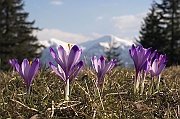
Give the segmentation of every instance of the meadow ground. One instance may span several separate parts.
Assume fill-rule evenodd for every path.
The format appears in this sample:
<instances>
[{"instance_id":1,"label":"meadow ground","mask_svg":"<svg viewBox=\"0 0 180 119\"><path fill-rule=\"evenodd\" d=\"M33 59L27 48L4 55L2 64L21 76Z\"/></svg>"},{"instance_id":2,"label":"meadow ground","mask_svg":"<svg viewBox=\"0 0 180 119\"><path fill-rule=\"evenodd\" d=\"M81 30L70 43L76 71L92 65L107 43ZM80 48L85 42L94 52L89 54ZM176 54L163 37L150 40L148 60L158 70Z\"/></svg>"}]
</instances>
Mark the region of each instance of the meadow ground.
<instances>
[{"instance_id":1,"label":"meadow ground","mask_svg":"<svg viewBox=\"0 0 180 119\"><path fill-rule=\"evenodd\" d=\"M175 119L180 116L180 112L178 112L178 108L180 105L180 66L173 66L165 69L162 75L159 91L154 90L152 94L147 93L150 86L151 80L149 75L146 77L144 94L140 95L138 94L134 95L133 90L134 86L133 82L134 82L135 71L133 69L119 68L115 68L107 74L105 76L101 82L100 88L97 88L96 84L97 78L96 74L93 70L89 69L83 69L77 77L73 81L70 86L70 101L64 101L64 85L62 80L53 72L48 69L40 69L36 75L31 86L31 93L28 98L26 94L25 84L23 80L20 75L16 72L9 71L7 72L0 71L0 118L3 119L9 118L12 119L21 119L32 118L30 119L52 118L56 119L57 118L63 119L68 118L72 118L76 119L83 118L91 119L95 118L102 119L113 119L117 118L126 119L165 119L170 118Z\"/></svg>"}]
</instances>

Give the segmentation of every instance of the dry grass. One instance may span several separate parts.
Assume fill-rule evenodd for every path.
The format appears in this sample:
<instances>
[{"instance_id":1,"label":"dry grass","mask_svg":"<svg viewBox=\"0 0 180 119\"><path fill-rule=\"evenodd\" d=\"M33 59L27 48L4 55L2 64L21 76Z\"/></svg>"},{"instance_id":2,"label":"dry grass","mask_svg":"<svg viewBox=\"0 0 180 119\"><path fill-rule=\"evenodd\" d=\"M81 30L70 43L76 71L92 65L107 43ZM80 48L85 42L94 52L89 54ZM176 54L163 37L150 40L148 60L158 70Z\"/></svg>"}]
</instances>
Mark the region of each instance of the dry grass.
<instances>
[{"instance_id":1,"label":"dry grass","mask_svg":"<svg viewBox=\"0 0 180 119\"><path fill-rule=\"evenodd\" d=\"M104 119L116 118L129 119L145 119L160 118L158 119L167 118L178 118L178 114L177 110L178 104L180 107L180 66L175 66L166 68L162 75L161 85L159 91L154 91L152 95L147 95L146 92L148 89L150 83L150 79L148 76L145 85L145 91L143 95L133 95L133 83L134 79L135 71L131 69L114 69L106 75L102 81L101 87L97 88L96 84L97 78L96 74L93 70L87 69L83 69L78 76L72 83L70 86L70 101L64 101L64 85L61 79L56 74L52 72L47 69L41 69L36 76L31 86L31 94L29 98L26 96L25 89L25 84L23 80L17 72L0 72L0 119L12 118L16 118L20 119L29 118L33 119L50 118L84 118L91 119L95 118Z\"/></svg>"}]
</instances>

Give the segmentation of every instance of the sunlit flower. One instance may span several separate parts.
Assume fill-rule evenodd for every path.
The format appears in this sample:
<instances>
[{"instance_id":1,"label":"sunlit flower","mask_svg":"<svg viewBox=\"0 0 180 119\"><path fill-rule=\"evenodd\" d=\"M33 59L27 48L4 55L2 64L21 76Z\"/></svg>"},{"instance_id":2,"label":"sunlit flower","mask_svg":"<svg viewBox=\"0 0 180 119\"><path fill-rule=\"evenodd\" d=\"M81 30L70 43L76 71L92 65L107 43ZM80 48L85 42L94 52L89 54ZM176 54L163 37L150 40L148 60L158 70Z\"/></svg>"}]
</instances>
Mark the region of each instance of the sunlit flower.
<instances>
[{"instance_id":1,"label":"sunlit flower","mask_svg":"<svg viewBox=\"0 0 180 119\"><path fill-rule=\"evenodd\" d=\"M156 82L156 89L158 90L159 89L159 85L162 71L163 71L167 63L166 56L167 55L160 55L159 58L157 53L156 56L156 57L153 62L151 66L150 72L151 74L152 79L151 82L151 89L149 93L151 94L152 92L154 81L154 77L157 76L158 78Z\"/></svg>"},{"instance_id":2,"label":"sunlit flower","mask_svg":"<svg viewBox=\"0 0 180 119\"><path fill-rule=\"evenodd\" d=\"M111 70L115 65L116 64L116 60L110 60L112 61L105 60L107 59L102 56L100 56L98 60L95 55L94 58L91 58L92 65L96 72L97 72L98 80L97 86L99 87L100 86L100 82L103 76Z\"/></svg>"},{"instance_id":3,"label":"sunlit flower","mask_svg":"<svg viewBox=\"0 0 180 119\"><path fill-rule=\"evenodd\" d=\"M166 56L167 55L160 55L158 59L158 57L153 61L150 71L152 77L157 76L159 76L164 69L167 63Z\"/></svg>"},{"instance_id":4,"label":"sunlit flower","mask_svg":"<svg viewBox=\"0 0 180 119\"><path fill-rule=\"evenodd\" d=\"M22 63L21 66L21 68L17 61L15 64L15 65L17 72L21 75L24 80L26 84L26 89L28 96L30 93L30 86L34 78L34 77L38 70L39 66L39 60L37 57L33 62L29 62L28 59L25 58Z\"/></svg>"},{"instance_id":5,"label":"sunlit flower","mask_svg":"<svg viewBox=\"0 0 180 119\"><path fill-rule=\"evenodd\" d=\"M9 59L8 62L12 67L13 69L13 73L15 69L15 64L19 61L16 59Z\"/></svg>"},{"instance_id":6,"label":"sunlit flower","mask_svg":"<svg viewBox=\"0 0 180 119\"><path fill-rule=\"evenodd\" d=\"M137 48L133 45L135 44L133 44L131 49L129 51L130 55L132 58L134 62L136 72L134 89L134 93L136 93L137 88L138 90L139 84L139 74L143 67L143 66L146 62L149 57L151 52L151 48L146 49L141 46L138 46Z\"/></svg>"},{"instance_id":7,"label":"sunlit flower","mask_svg":"<svg viewBox=\"0 0 180 119\"><path fill-rule=\"evenodd\" d=\"M54 50L50 47L50 51L51 55L53 58L58 64L58 68L55 67L57 66L55 66L50 62L49 61L50 66L57 75L60 76L65 83L65 99L68 100L69 100L69 83L73 82L72 81L78 74L82 68L83 64L83 62L82 60L78 62L78 60L79 60L82 53L82 49L81 49L76 45L72 46L72 48L71 49L69 44L70 51L68 54L61 45L58 48L58 54L56 54Z\"/></svg>"}]
</instances>

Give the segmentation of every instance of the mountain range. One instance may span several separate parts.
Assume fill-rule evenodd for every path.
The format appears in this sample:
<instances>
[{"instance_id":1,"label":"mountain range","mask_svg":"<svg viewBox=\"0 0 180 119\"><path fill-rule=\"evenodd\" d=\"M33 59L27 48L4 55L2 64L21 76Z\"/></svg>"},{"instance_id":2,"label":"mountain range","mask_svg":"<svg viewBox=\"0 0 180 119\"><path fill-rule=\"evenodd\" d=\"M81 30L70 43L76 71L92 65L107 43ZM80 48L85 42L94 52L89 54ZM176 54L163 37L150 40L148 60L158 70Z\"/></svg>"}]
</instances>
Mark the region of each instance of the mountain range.
<instances>
[{"instance_id":1,"label":"mountain range","mask_svg":"<svg viewBox=\"0 0 180 119\"><path fill-rule=\"evenodd\" d=\"M107 35L100 38L93 40L92 40L78 44L77 44L81 49L82 47L82 55L81 59L83 59L87 65L90 65L90 58L94 56L100 57L99 56L101 55L106 56L104 52L106 48L110 47L109 46L109 43L116 42L116 47L118 46L117 52L121 54L120 55L119 57L121 61L122 66L120 67L133 67L133 62L129 54L129 49L131 49L133 42L133 41L122 39L119 38L115 36L111 35ZM67 52L68 50L68 43L65 42L54 38L49 39L51 40L45 41L40 41L40 43L44 45L46 48L42 50L42 55L40 59L40 62L49 66L48 62L50 61L56 64L56 63L52 57L51 56L49 51L49 47L52 47L56 52L59 45L62 45ZM72 45L74 45L73 43Z\"/></svg>"}]
</instances>

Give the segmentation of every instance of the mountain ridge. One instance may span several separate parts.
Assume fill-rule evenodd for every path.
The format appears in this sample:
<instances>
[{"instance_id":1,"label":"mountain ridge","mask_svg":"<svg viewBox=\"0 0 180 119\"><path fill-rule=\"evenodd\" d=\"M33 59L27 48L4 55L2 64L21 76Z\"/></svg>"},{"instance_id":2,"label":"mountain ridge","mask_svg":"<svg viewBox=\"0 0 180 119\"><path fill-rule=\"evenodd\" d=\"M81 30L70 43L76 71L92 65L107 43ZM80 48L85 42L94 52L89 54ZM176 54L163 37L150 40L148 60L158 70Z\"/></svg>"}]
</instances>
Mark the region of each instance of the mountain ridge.
<instances>
[{"instance_id":1,"label":"mountain ridge","mask_svg":"<svg viewBox=\"0 0 180 119\"><path fill-rule=\"evenodd\" d=\"M90 64L90 58L94 56L95 54L98 58L101 54L102 55L106 57L106 56L104 52L106 48L108 48L109 45L107 44L110 42L117 42L117 46L119 46L118 50L116 51L120 52L120 56L119 58L121 59L122 67L133 67L133 62L129 54L129 50L131 47L133 43L132 41L118 38L118 37L111 35L106 35L97 39L92 40L77 44L83 51L82 50L82 55L81 59L86 60L88 64L89 62ZM57 53L57 47L60 45L62 45L67 52L68 50L68 43L65 42L54 38L49 39L51 40L45 41L41 41L40 43L44 45L45 45L46 48L42 51L42 55L40 59L41 63L43 64L47 63L46 64L50 61L54 63L56 63L52 57L51 56L49 51L49 47L52 47Z\"/></svg>"}]
</instances>

